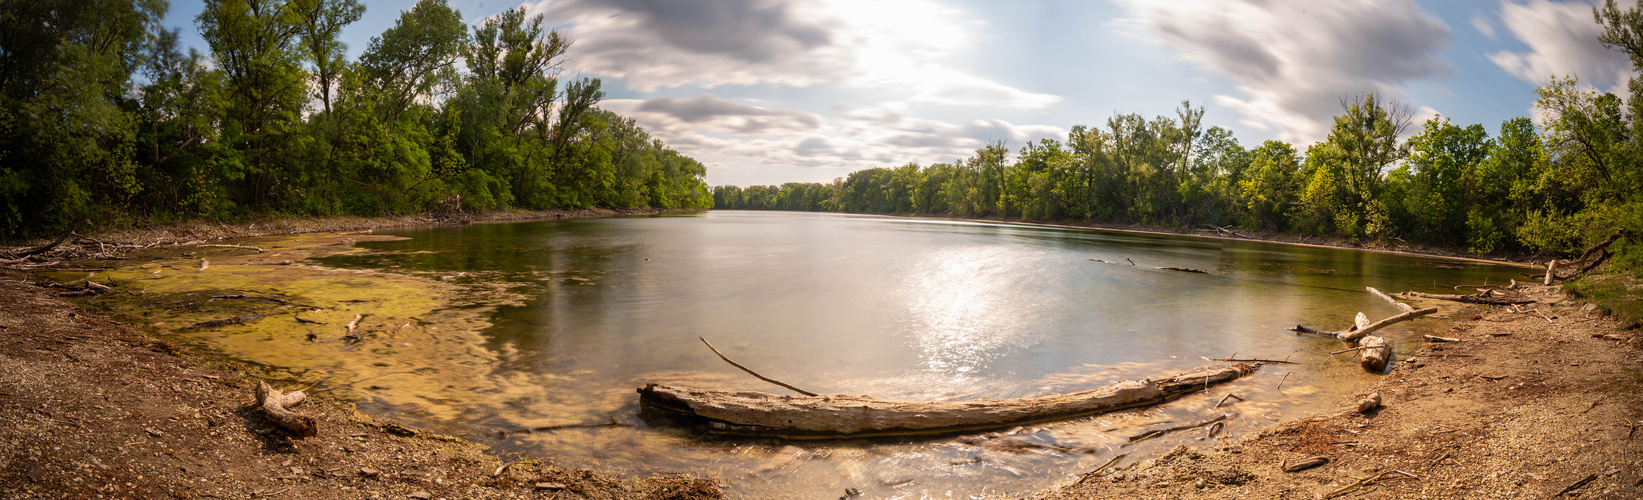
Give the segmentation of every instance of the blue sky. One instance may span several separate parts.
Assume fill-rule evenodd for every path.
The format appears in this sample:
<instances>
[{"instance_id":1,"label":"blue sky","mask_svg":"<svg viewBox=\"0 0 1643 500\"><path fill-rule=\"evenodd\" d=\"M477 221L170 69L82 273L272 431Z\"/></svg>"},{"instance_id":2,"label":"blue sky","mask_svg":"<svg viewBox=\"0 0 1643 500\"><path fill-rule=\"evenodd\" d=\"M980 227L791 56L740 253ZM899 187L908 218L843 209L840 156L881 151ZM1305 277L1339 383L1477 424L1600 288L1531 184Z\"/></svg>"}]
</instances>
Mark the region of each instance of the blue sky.
<instances>
[{"instance_id":1,"label":"blue sky","mask_svg":"<svg viewBox=\"0 0 1643 500\"><path fill-rule=\"evenodd\" d=\"M1623 89L1632 69L1623 55L1598 46L1590 3L1531 0L1334 0L1069 0L1065 1L899 0L549 0L523 3L449 0L471 23L523 4L575 39L566 71L605 80L606 108L634 117L653 135L707 164L709 184L773 184L792 181L825 182L858 169L956 160L986 143L1002 139L1013 149L1042 137L1062 138L1073 125L1101 126L1114 113L1172 116L1183 99L1207 108L1204 125L1230 128L1246 148L1274 138L1306 146L1323 138L1341 97L1372 92L1407 103L1420 121L1436 113L1462 124L1480 123L1493 133L1504 119L1531 115L1535 87L1555 75L1575 74L1603 91ZM366 1L367 15L342 34L354 57L414 1ZM200 1L174 2L166 24L184 29L185 42L206 51L193 26Z\"/></svg>"}]
</instances>

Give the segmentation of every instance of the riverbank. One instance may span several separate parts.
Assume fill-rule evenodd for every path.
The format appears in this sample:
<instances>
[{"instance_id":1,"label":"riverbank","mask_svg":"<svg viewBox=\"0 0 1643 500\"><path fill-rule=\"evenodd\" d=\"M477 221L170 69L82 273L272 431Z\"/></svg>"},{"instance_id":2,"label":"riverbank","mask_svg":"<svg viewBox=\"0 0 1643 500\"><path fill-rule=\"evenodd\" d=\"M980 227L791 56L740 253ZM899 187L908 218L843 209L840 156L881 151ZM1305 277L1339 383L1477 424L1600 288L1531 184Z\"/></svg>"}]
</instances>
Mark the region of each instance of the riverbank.
<instances>
[{"instance_id":1,"label":"riverbank","mask_svg":"<svg viewBox=\"0 0 1643 500\"><path fill-rule=\"evenodd\" d=\"M1643 492L1643 388L1643 351L1639 351L1637 327L1603 314L1594 304L1563 294L1559 287L1531 286L1527 291L1538 303L1517 309L1475 307L1444 336L1461 340L1453 343L1429 343L1414 356L1399 360L1391 373L1367 392L1342 399L1340 411L1289 422L1249 436L1180 447L1154 460L1114 464L1032 497L1040 500L1166 498L1263 498L1286 499L1349 498L1638 498ZM1351 407L1369 392L1379 393L1385 405L1362 415ZM1284 467L1321 457L1326 463L1290 473Z\"/></svg>"},{"instance_id":2,"label":"riverbank","mask_svg":"<svg viewBox=\"0 0 1643 500\"><path fill-rule=\"evenodd\" d=\"M507 462L483 446L465 440L426 432L360 412L347 400L320 391L296 409L318 415L319 435L297 439L270 423L253 403L253 390L258 380L280 380L263 367L196 352L156 338L140 327L118 323L102 312L69 303L31 273L0 269L0 374L0 454L0 498L592 498L721 498L713 481L686 475L622 477L591 470L568 470L553 465L551 458ZM238 224L195 223L144 229L93 232L23 265L37 270L103 267L141 246L197 245L218 239L325 231L364 231L386 227L443 223L420 217L329 218L250 221ZM462 223L638 215L654 211L502 211L455 222ZM228 267L231 257L211 257Z\"/></svg>"}]
</instances>

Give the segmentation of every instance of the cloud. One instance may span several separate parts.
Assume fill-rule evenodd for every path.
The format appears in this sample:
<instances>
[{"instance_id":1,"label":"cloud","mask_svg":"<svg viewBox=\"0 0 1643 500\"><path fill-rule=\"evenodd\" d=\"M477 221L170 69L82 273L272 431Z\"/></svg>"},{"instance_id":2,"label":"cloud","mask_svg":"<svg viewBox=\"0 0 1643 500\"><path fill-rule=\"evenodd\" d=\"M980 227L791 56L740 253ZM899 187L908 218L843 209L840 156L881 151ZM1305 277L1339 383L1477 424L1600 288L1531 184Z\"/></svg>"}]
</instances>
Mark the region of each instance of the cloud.
<instances>
[{"instance_id":1,"label":"cloud","mask_svg":"<svg viewBox=\"0 0 1643 500\"><path fill-rule=\"evenodd\" d=\"M1498 36L1494 27L1487 16L1481 12L1474 12L1474 15L1470 18L1470 22L1474 29L1492 41L1498 40Z\"/></svg>"},{"instance_id":2,"label":"cloud","mask_svg":"<svg viewBox=\"0 0 1643 500\"><path fill-rule=\"evenodd\" d=\"M1147 40L1158 40L1189 63L1232 79L1243 96L1216 95L1215 102L1239 112L1245 125L1264 130L1276 129L1280 139L1296 142L1312 142L1326 137L1331 116L1339 112L1339 99L1372 91L1386 97L1403 98L1402 86L1408 82L1451 74L1453 66L1438 54L1450 42L1451 32L1445 24L1409 0L1382 2L1363 0L1316 2L1309 0L1192 0L1169 2L1119 1L1131 17L1118 24L1143 31L1135 34Z\"/></svg>"},{"instance_id":3,"label":"cloud","mask_svg":"<svg viewBox=\"0 0 1643 500\"><path fill-rule=\"evenodd\" d=\"M1502 2L1500 14L1501 22L1510 34L1529 48L1525 52L1502 50L1489 55L1489 59L1509 74L1535 85L1547 84L1550 78L1577 75L1585 83L1612 91L1620 90L1633 73L1628 58L1621 52L1605 48L1595 39L1602 32L1592 15L1592 3L1557 3L1544 0L1533 0L1523 4Z\"/></svg>"},{"instance_id":4,"label":"cloud","mask_svg":"<svg viewBox=\"0 0 1643 500\"><path fill-rule=\"evenodd\" d=\"M585 72L622 79L628 88L642 92L689 85L707 88L772 84L799 87L829 84L895 90L911 101L951 105L1044 108L1062 100L1059 96L1021 90L959 69L972 52L973 34L986 26L932 0L730 0L707 2L676 0L543 0L528 7L532 13L544 13L550 22L563 26L574 42L569 53L574 65Z\"/></svg>"},{"instance_id":5,"label":"cloud","mask_svg":"<svg viewBox=\"0 0 1643 500\"><path fill-rule=\"evenodd\" d=\"M1001 120L973 120L964 124L903 116L907 106L899 101L872 106L843 105L838 116L830 121L804 111L770 109L736 103L705 94L687 99L612 99L601 102L603 108L632 117L655 137L686 154L707 161L799 167L825 167L838 169L838 175L865 168L888 167L913 162L924 164L968 157L976 149L998 140L1015 146L1042 138L1064 138L1066 131L1056 126L1020 125Z\"/></svg>"}]
</instances>

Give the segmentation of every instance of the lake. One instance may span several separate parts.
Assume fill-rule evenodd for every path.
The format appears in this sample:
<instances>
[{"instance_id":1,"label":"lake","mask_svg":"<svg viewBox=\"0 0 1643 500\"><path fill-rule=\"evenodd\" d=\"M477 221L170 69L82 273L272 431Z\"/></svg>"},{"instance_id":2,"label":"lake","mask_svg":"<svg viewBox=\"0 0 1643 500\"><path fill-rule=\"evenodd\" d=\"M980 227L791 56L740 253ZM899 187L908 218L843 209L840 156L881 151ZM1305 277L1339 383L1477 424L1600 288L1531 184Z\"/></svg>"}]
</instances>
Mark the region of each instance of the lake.
<instances>
[{"instance_id":1,"label":"lake","mask_svg":"<svg viewBox=\"0 0 1643 500\"><path fill-rule=\"evenodd\" d=\"M386 340L379 349L314 348L303 355L255 362L291 369L360 374L334 367L376 365L380 372L343 390L366 406L441 432L463 435L513 455L547 457L558 465L634 473L690 472L717 478L734 498L838 498L850 487L870 498L968 497L1024 494L1068 480L1124 453L1120 467L1184 444L1199 446L1335 407L1379 377L1358 369L1355 353L1330 356L1342 343L1284 331L1295 324L1331 329L1346 327L1360 310L1376 320L1399 312L1363 289L1456 293L1452 285L1506 282L1522 270L1482 262L1184 236L933 219L813 213L717 211L691 214L380 230L401 240L358 242L359 250L310 259L308 263L341 270L386 272L449 285L439 310L414 319L427 341ZM1170 375L1226 357L1287 359L1300 364L1268 365L1249 378L1155 407L974 435L933 439L802 442L713 438L639 419L636 387L651 383L786 393L724 364L697 337L763 374L818 393L864 395L885 399L1005 398L1067 392L1123 380ZM1446 329L1452 304L1438 314L1382 330L1399 353L1413 352L1424 334ZM1127 438L1166 422L1186 422L1230 414L1226 431L1212 438L1197 429L1131 444ZM622 425L497 436L498 429L615 421ZM183 340L213 348L223 336L198 334ZM252 346L218 347L233 356L257 359ZM1157 267L1194 268L1211 274L1165 271ZM1242 398L1214 407L1229 391ZM442 323L441 314L475 319Z\"/></svg>"}]
</instances>

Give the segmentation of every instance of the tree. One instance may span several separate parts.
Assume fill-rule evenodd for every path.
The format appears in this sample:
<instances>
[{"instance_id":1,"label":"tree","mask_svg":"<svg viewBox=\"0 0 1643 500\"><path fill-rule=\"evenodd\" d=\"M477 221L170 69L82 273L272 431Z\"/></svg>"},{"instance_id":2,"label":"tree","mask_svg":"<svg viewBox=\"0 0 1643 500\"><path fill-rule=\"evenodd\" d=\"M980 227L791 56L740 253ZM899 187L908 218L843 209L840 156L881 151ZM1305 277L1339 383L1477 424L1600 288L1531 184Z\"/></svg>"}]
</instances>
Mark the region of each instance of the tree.
<instances>
[{"instance_id":1,"label":"tree","mask_svg":"<svg viewBox=\"0 0 1643 500\"><path fill-rule=\"evenodd\" d=\"M467 29L459 12L450 8L444 0L420 0L410 10L402 12L395 25L370 41L360 60L360 70L371 87L381 94L381 112L390 119L398 119L405 110L420 98L429 98L440 83L455 85L457 78L454 65L467 41Z\"/></svg>"},{"instance_id":2,"label":"tree","mask_svg":"<svg viewBox=\"0 0 1643 500\"><path fill-rule=\"evenodd\" d=\"M338 40L338 36L344 27L359 20L365 12L365 7L354 0L291 0L291 8L298 18L297 31L307 61L312 65L317 94L326 113L331 113L332 90L343 67L346 45Z\"/></svg>"}]
</instances>

